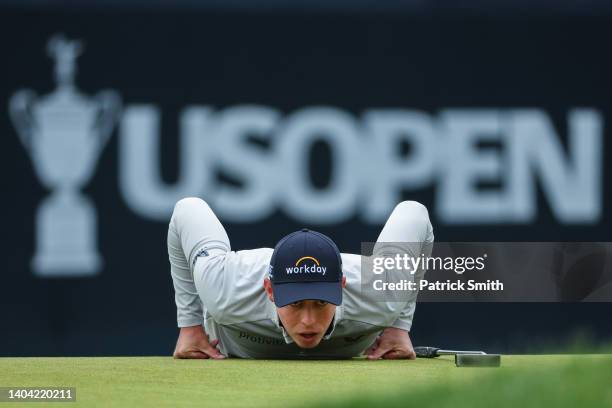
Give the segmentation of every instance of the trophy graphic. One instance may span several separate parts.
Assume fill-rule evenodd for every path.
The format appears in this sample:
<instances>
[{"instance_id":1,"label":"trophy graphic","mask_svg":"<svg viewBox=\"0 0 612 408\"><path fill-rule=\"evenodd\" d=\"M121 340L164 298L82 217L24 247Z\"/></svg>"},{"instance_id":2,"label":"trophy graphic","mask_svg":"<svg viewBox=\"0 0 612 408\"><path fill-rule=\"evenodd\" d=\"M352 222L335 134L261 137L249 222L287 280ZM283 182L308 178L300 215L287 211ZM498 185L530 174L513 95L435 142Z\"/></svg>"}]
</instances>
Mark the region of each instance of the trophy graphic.
<instances>
[{"instance_id":1,"label":"trophy graphic","mask_svg":"<svg viewBox=\"0 0 612 408\"><path fill-rule=\"evenodd\" d=\"M38 98L32 90L21 90L15 93L10 101L10 115L22 143L31 157L34 169L41 183L51 191L51 195L43 200L37 211L35 254L32 261L32 268L35 274L42 277L79 277L96 275L101 269L102 259L97 250L97 211L90 200L79 192L93 176L97 161L119 117L121 102L118 94L112 91L104 91L92 98L80 93L75 85L76 60L83 48L81 41L71 41L60 35L52 37L48 44L48 53L55 61L55 71L56 89L48 95Z\"/></svg>"}]
</instances>

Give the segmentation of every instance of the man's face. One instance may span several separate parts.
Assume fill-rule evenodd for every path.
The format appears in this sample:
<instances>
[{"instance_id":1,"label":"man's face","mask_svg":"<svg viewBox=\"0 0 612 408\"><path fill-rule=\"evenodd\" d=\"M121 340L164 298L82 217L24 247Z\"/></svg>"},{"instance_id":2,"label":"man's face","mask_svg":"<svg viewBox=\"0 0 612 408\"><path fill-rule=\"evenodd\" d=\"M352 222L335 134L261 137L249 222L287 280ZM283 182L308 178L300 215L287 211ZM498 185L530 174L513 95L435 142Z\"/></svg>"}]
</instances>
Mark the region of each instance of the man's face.
<instances>
[{"instance_id":1,"label":"man's face","mask_svg":"<svg viewBox=\"0 0 612 408\"><path fill-rule=\"evenodd\" d=\"M277 313L284 328L287 333L300 348L311 348L315 347L320 343L333 320L336 309L336 305L329 303L316 300L303 300L277 309ZM270 301L274 302L272 287L270 280L267 277L264 281L264 288ZM342 278L342 288L346 287L346 277Z\"/></svg>"},{"instance_id":2,"label":"man's face","mask_svg":"<svg viewBox=\"0 0 612 408\"><path fill-rule=\"evenodd\" d=\"M306 349L315 347L321 342L335 315L336 306L326 302L315 300L304 300L277 309L278 314L285 330L298 346Z\"/></svg>"}]
</instances>

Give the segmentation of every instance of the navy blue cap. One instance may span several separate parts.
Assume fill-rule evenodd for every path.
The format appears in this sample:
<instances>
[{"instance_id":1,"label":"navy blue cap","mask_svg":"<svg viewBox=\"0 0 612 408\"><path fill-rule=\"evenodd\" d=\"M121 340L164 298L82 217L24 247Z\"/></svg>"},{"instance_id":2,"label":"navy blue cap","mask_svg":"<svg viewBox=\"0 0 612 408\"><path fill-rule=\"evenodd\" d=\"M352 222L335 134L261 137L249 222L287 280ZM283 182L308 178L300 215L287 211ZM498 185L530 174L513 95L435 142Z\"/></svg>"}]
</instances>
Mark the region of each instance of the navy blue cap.
<instances>
[{"instance_id":1,"label":"navy blue cap","mask_svg":"<svg viewBox=\"0 0 612 408\"><path fill-rule=\"evenodd\" d=\"M340 253L334 242L328 237L323 234L303 228L286 236L278 242L271 257L269 277L271 281L275 305L279 307L304 300L319 300L338 305L342 304L342 263Z\"/></svg>"}]
</instances>

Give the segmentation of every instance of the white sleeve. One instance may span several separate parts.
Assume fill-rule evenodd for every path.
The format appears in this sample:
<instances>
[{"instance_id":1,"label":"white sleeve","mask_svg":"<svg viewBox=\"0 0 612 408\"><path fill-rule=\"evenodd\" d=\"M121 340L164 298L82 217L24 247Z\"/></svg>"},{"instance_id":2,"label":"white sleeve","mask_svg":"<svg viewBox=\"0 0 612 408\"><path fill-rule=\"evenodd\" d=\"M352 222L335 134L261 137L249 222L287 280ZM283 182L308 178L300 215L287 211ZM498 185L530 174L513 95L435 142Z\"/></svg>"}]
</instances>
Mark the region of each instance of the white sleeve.
<instances>
[{"instance_id":1,"label":"white sleeve","mask_svg":"<svg viewBox=\"0 0 612 408\"><path fill-rule=\"evenodd\" d=\"M419 248L409 249L410 256L418 256L423 254L428 258L431 254L434 237L433 230L426 207L419 203L414 201L404 201L396 206L385 225L377 241L379 243L383 243L387 242L420 244ZM397 318L390 326L408 331L411 329L415 309L418 291L412 291L404 307ZM419 282L424 276L426 270L422 268L414 274L414 281ZM382 245L380 249L384 252L386 246ZM392 244L389 248L393 248Z\"/></svg>"},{"instance_id":2,"label":"white sleeve","mask_svg":"<svg viewBox=\"0 0 612 408\"><path fill-rule=\"evenodd\" d=\"M418 293L418 289L410 292L410 298L394 322L389 326L392 327L402 329L408 331L410 331L412 325L414 314L416 307L416 301ZM421 268L414 276L414 281L418 283L423 277L425 273L425 269ZM424 254L429 257L431 253L431 246L429 246L429 253Z\"/></svg>"},{"instance_id":3,"label":"white sleeve","mask_svg":"<svg viewBox=\"0 0 612 408\"><path fill-rule=\"evenodd\" d=\"M168 252L172 278L175 294L175 301L177 309L177 321L178 327L186 327L199 325L203 324L203 312L202 305L193 281L192 272L189 267L181 247L180 240L172 222L171 221L168 232Z\"/></svg>"},{"instance_id":4,"label":"white sleeve","mask_svg":"<svg viewBox=\"0 0 612 408\"><path fill-rule=\"evenodd\" d=\"M406 331L410 331L412 324L414 313L416 306L416 301L407 302L406 307L402 311L398 317L390 326L391 327L401 329ZM415 297L416 300L416 294Z\"/></svg>"},{"instance_id":5,"label":"white sleeve","mask_svg":"<svg viewBox=\"0 0 612 408\"><path fill-rule=\"evenodd\" d=\"M175 301L177 309L177 319L178 327L185 327L203 324L203 310L202 303L193 280L193 265L199 253L203 248L210 249L214 248L226 251L230 249L228 237L220 222L206 203L198 198L186 198L179 201L176 205L169 225L167 242L169 259L171 270L171 275L175 292Z\"/></svg>"}]
</instances>

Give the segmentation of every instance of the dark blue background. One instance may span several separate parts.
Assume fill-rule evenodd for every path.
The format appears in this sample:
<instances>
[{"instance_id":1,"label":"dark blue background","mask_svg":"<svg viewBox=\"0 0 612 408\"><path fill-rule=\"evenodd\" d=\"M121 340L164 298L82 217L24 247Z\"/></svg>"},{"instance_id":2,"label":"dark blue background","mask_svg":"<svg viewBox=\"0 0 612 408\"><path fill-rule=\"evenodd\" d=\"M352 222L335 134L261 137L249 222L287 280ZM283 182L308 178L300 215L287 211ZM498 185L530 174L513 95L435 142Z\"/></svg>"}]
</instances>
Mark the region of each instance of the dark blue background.
<instances>
[{"instance_id":1,"label":"dark blue background","mask_svg":"<svg viewBox=\"0 0 612 408\"><path fill-rule=\"evenodd\" d=\"M2 235L0 281L0 355L118 355L171 354L176 336L175 310L165 244L167 224L145 220L131 212L121 198L117 180L117 138L113 137L100 158L96 174L84 192L95 201L98 213L98 242L107 264L99 277L86 279L39 279L28 268L34 248L34 212L47 193L34 174L31 159L20 144L7 114L9 97L18 89L31 88L44 95L53 88L51 61L43 49L50 36L58 31L86 41L86 51L79 60L78 86L89 95L105 88L118 89L125 104L154 103L162 109L162 172L169 183L177 177L177 120L179 110L190 104L213 105L216 109L247 102L272 106L286 113L311 105L334 105L356 114L369 107L408 107L433 113L445 107L538 107L552 114L559 133L565 134L565 114L573 106L594 107L603 113L605 138L604 215L597 226L562 226L553 216L541 196L537 223L525 226L444 226L432 219L438 241L501 241L526 240L611 241L608 121L611 117L612 61L608 44L612 34L612 15L490 15L448 12L442 13L329 13L282 10L267 12L167 9L162 12L133 9L0 8L0 126ZM581 332L600 342L610 342L612 304L418 304L412 335L415 344L509 352L518 352L562 345ZM259 224L226 225L234 249L271 246L283 235L303 226L278 213ZM356 219L329 227L309 226L333 237L343 252L358 252L361 241L375 240L380 227L363 225ZM433 188L407 192L405 197L433 205Z\"/></svg>"}]
</instances>

